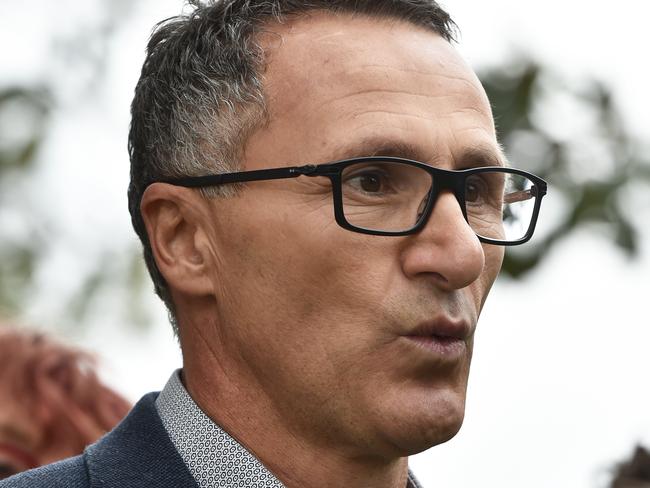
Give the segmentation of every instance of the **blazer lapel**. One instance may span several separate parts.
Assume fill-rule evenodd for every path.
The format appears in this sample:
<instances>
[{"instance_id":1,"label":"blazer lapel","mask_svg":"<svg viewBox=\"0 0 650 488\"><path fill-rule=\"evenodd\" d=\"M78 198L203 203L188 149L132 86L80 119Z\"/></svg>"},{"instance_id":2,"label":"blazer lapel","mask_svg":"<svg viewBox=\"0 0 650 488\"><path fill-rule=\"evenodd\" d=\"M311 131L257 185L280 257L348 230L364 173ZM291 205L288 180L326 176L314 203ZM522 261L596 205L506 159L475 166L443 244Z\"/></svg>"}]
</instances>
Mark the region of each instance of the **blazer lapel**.
<instances>
[{"instance_id":1,"label":"blazer lapel","mask_svg":"<svg viewBox=\"0 0 650 488\"><path fill-rule=\"evenodd\" d=\"M160 488L198 488L197 484L170 440L155 407L156 392L146 395L137 403L129 414L116 428L86 450L84 454L91 482L92 488L149 488L153 486Z\"/></svg>"}]
</instances>

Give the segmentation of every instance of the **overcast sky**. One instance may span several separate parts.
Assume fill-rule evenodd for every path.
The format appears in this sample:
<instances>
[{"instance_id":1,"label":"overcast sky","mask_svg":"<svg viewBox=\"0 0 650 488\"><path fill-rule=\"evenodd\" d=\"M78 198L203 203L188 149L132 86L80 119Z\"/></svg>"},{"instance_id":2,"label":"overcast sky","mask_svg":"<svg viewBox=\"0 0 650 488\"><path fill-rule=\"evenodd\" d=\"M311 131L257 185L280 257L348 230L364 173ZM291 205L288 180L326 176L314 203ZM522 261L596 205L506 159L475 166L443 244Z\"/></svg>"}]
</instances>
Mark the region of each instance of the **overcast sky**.
<instances>
[{"instance_id":1,"label":"overcast sky","mask_svg":"<svg viewBox=\"0 0 650 488\"><path fill-rule=\"evenodd\" d=\"M650 445L650 390L648 386L650 331L647 302L650 289L650 234L645 234L642 259L630 261L593 232L580 232L554 250L544 265L521 282L499 281L486 305L477 334L465 425L456 439L413 458L412 465L427 487L457 488L471 486L581 488L605 486L610 468L640 441ZM0 84L55 75L66 85L60 87L63 103L55 115L53 131L44 149L47 158L34 176L41 189L33 204L43 209L67 237L40 275L45 287L73 288L77 282L65 273L70 266L82 267L98 257L93 251L113 241L117 252L134 244L126 209L125 190L128 179L128 160L125 152L129 102L138 76L147 36L154 22L180 12L180 2L143 0L123 20L110 47L108 65L94 96L81 104L75 103L84 72L66 72L65 64L52 62L49 41L53 33L61 37L95 26L96 2L40 1L21 3L0 1L3 13L0 23ZM650 140L650 98L647 87L650 71L648 60L650 4L642 2L495 0L488 2L463 0L444 2L461 28L460 50L475 68L498 63L519 51L532 53L574 83L595 76L608 81L639 139ZM102 353L107 379L134 400L147 391L160 389L173 369L180 365L180 357L161 306L151 296L154 324L142 333L114 321L110 310L122 306L119 295L99 309L89 329L70 335L70 339ZM637 223L650 223L650 197L635 195ZM43 297L27 315L42 323L53 304Z\"/></svg>"}]
</instances>

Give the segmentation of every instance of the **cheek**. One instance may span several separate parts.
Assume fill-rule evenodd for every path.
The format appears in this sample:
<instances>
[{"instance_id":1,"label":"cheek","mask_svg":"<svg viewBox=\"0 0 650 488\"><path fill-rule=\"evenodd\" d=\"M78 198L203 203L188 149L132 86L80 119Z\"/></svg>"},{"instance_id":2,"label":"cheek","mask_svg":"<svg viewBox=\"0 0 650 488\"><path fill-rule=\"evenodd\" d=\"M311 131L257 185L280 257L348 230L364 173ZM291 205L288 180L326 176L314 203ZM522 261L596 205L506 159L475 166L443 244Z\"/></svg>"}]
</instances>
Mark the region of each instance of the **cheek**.
<instances>
[{"instance_id":1,"label":"cheek","mask_svg":"<svg viewBox=\"0 0 650 488\"><path fill-rule=\"evenodd\" d=\"M376 328L369 328L368 323L376 323L377 317L368 317L386 297L391 287L389 279L395 272L385 267L386 243L379 239L369 242L371 238L340 229L331 214L331 202L328 207L321 212L310 212L305 219L295 212L289 217L284 217L280 210L261 213L239 226L227 245L227 256L219 278L226 315L223 319L225 323L237 323L237 341L251 347L249 353L258 355L282 353L282 357L294 363L302 362L301 358L310 358L310 364L330 364L332 369L345 362L341 356L358 356L358 349L375 341Z\"/></svg>"},{"instance_id":2,"label":"cheek","mask_svg":"<svg viewBox=\"0 0 650 488\"><path fill-rule=\"evenodd\" d=\"M271 306L282 304L282 315L295 314L304 317L330 306L330 312L340 309L334 304L365 302L363 294L379 293L377 281L368 276L377 272L376 259L372 254L373 250L369 244L352 233L338 227L334 219L330 200L315 210L289 208L285 205L270 205L238 225L228 240L224 243L226 254L218 281L222 283L221 290L229 296L235 291L238 295L247 294L249 299L272 301ZM233 281L239 284L235 289L230 285Z\"/></svg>"},{"instance_id":3,"label":"cheek","mask_svg":"<svg viewBox=\"0 0 650 488\"><path fill-rule=\"evenodd\" d=\"M345 369L352 367L364 348L373 342L372 329L368 328L368 310L375 310L381 291L373 279L368 280L370 258L365 247L354 242L354 234L338 228L335 222L290 220L269 216L269 220L239 227L227 252L227 260L220 276L222 298L220 322L228 325L226 350L235 350L264 387L277 392L291 392L288 402L292 404L300 399L303 404L322 403L331 392L343 388ZM373 301L375 307L367 307Z\"/></svg>"},{"instance_id":4,"label":"cheek","mask_svg":"<svg viewBox=\"0 0 650 488\"><path fill-rule=\"evenodd\" d=\"M503 246L499 246L484 244L483 246L485 257L485 263L483 271L480 278L477 281L478 288L477 293L477 302L479 305L479 310L481 310L493 285L500 271L503 261L505 253L505 249Z\"/></svg>"},{"instance_id":5,"label":"cheek","mask_svg":"<svg viewBox=\"0 0 650 488\"><path fill-rule=\"evenodd\" d=\"M490 285L494 282L502 266L505 254L505 247L485 244L483 247L485 255L485 266L484 275L486 276L486 280L489 281Z\"/></svg>"}]
</instances>

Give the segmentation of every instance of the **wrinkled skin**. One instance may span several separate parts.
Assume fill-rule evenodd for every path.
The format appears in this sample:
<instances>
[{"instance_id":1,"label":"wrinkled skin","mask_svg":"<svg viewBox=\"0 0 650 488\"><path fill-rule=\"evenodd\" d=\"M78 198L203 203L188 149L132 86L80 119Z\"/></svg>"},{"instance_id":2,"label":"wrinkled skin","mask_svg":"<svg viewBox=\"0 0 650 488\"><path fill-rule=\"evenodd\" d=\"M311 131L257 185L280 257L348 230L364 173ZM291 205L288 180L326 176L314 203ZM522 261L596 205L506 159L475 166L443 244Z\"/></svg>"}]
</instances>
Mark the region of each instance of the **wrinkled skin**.
<instances>
[{"instance_id":1,"label":"wrinkled skin","mask_svg":"<svg viewBox=\"0 0 650 488\"><path fill-rule=\"evenodd\" d=\"M192 190L157 184L147 189L142 206L157 261L173 290L181 328L185 383L200 406L255 453L289 486L405 486L406 457L448 440L456 434L462 424L475 327L484 302L501 266L504 249L481 244L464 219L453 194L441 193L427 226L415 236L381 237L358 234L340 228L335 222L329 179L302 177L246 184L239 197L204 201ZM450 44L434 33L397 21L316 13L268 29L273 32L263 37L269 63L264 77L271 121L248 139L242 164L246 170L324 162L361 155L391 155L413 158L440 168L456 169L502 163L489 104L479 81ZM422 323L442 318L466 324L471 329L459 358L432 353L405 337Z\"/></svg>"}]
</instances>

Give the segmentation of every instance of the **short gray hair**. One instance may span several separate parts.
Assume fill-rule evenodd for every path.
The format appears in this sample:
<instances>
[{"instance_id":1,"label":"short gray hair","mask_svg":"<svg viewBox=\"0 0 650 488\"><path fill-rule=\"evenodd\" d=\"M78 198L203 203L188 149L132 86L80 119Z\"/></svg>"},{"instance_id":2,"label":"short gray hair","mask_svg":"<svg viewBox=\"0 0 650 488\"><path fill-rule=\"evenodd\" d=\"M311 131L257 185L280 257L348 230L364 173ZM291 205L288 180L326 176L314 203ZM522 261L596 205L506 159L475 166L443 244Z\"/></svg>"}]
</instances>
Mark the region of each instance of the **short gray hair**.
<instances>
[{"instance_id":1,"label":"short gray hair","mask_svg":"<svg viewBox=\"0 0 650 488\"><path fill-rule=\"evenodd\" d=\"M132 117L128 145L131 164L131 178L128 191L129 207L133 226L143 245L145 261L152 278L156 292L168 308L171 323L178 334L175 309L167 283L156 265L140 210L140 200L145 189L151 183L164 178L237 171L245 143L254 130L264 125L268 120L262 77L264 66L263 52L256 36L262 26L270 21L281 22L287 18L318 10L399 19L434 31L449 41L453 40L456 28L449 15L433 0L216 0L204 2L189 1L193 9L190 13L165 20L156 26L147 47L147 53L131 108ZM205 197L232 196L234 188L225 186L203 191Z\"/></svg>"}]
</instances>

